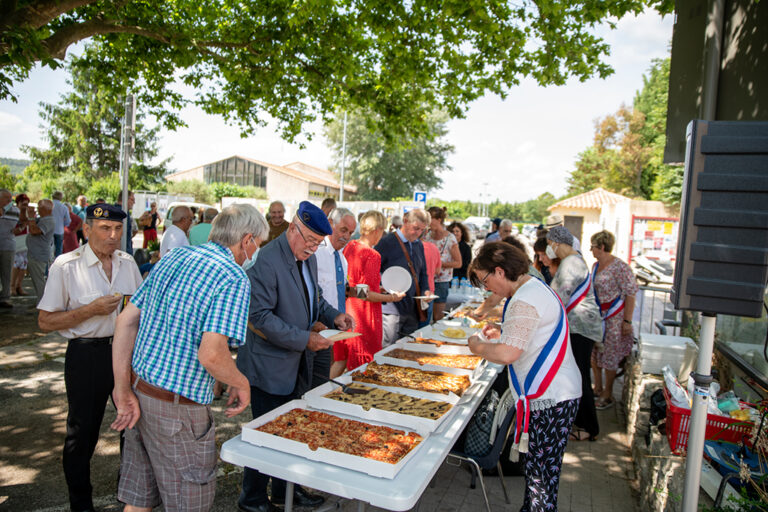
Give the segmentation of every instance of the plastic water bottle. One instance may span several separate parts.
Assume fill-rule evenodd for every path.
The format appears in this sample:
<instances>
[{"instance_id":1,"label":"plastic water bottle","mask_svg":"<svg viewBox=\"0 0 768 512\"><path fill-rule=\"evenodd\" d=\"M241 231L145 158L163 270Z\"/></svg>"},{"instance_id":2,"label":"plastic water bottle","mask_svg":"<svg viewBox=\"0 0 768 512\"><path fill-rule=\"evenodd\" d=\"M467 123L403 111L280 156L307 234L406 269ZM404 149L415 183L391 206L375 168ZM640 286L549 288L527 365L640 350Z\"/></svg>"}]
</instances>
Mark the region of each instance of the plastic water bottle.
<instances>
[{"instance_id":1,"label":"plastic water bottle","mask_svg":"<svg viewBox=\"0 0 768 512\"><path fill-rule=\"evenodd\" d=\"M455 293L458 292L459 288L459 278L457 277L453 277L451 281L451 286L450 284L451 291Z\"/></svg>"},{"instance_id":2,"label":"plastic water bottle","mask_svg":"<svg viewBox=\"0 0 768 512\"><path fill-rule=\"evenodd\" d=\"M463 300L467 300L469 296L470 289L470 285L468 280L466 279L468 278L462 278L460 282L460 294L463 298Z\"/></svg>"}]
</instances>

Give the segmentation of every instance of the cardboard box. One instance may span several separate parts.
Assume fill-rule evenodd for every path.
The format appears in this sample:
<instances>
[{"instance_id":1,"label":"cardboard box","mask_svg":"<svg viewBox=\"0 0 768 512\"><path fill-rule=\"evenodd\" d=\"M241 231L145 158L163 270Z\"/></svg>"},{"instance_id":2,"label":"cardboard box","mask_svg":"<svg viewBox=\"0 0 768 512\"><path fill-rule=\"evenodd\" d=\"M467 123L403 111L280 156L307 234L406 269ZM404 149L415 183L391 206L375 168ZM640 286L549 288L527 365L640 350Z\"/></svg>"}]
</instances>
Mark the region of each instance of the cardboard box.
<instances>
[{"instance_id":1,"label":"cardboard box","mask_svg":"<svg viewBox=\"0 0 768 512\"><path fill-rule=\"evenodd\" d=\"M409 429L419 432L434 432L454 411L453 407L436 420L372 408L366 411L361 405L343 402L325 397L328 393L341 388L335 384L328 382L304 394L303 398L311 408L320 410L336 412L365 421L377 422ZM447 403L454 405L460 400L455 394L445 395L435 394L402 388L394 388L385 390L413 397ZM344 375L334 379L344 384L348 384L352 382L350 375ZM369 383L359 383L373 388L380 387Z\"/></svg>"},{"instance_id":2,"label":"cardboard box","mask_svg":"<svg viewBox=\"0 0 768 512\"><path fill-rule=\"evenodd\" d=\"M447 373L452 373L458 375L468 375L473 383L484 369L483 359L474 370L441 366L430 364L421 364L416 361L396 358L387 356L388 353L397 349L403 349L405 346L398 344L388 346L374 355L374 361L380 364L388 364L396 366L407 367L427 371L437 371ZM418 349L417 351L427 351ZM424 345L417 345L420 347Z\"/></svg>"},{"instance_id":3,"label":"cardboard box","mask_svg":"<svg viewBox=\"0 0 768 512\"><path fill-rule=\"evenodd\" d=\"M321 448L313 451L306 444L255 430L255 428L264 424L295 408L309 409L306 400L294 400L255 419L242 427L242 440L260 446L303 457L309 460L326 463L378 477L392 479L423 445L429 433L412 429L424 439L396 464L387 463ZM328 413L342 418L360 421L356 418L333 412ZM383 425L379 422L365 421L372 424Z\"/></svg>"},{"instance_id":4,"label":"cardboard box","mask_svg":"<svg viewBox=\"0 0 768 512\"><path fill-rule=\"evenodd\" d=\"M688 373L694 368L698 352L698 347L691 339L686 337L641 333L639 337L638 350L638 356L641 362L641 372L651 374L661 374L664 366L669 365L678 376L678 379L684 386L688 379Z\"/></svg>"}]
</instances>

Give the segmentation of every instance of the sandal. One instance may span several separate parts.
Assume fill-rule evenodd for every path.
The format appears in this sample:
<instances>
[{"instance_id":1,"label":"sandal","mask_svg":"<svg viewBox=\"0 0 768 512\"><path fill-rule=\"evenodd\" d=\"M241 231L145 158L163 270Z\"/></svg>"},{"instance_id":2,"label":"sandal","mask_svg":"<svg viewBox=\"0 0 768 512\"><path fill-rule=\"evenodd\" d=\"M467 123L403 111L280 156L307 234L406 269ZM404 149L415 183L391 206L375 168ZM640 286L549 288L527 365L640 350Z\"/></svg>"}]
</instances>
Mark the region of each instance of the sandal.
<instances>
[{"instance_id":1,"label":"sandal","mask_svg":"<svg viewBox=\"0 0 768 512\"><path fill-rule=\"evenodd\" d=\"M604 410L614 406L614 400L611 398L607 398L599 397L595 402L595 408L598 410Z\"/></svg>"},{"instance_id":2,"label":"sandal","mask_svg":"<svg viewBox=\"0 0 768 512\"><path fill-rule=\"evenodd\" d=\"M569 435L569 439L573 441L583 441L587 440L588 441L593 442L597 440L597 436L593 436L589 434L586 430L574 426L572 430Z\"/></svg>"}]
</instances>

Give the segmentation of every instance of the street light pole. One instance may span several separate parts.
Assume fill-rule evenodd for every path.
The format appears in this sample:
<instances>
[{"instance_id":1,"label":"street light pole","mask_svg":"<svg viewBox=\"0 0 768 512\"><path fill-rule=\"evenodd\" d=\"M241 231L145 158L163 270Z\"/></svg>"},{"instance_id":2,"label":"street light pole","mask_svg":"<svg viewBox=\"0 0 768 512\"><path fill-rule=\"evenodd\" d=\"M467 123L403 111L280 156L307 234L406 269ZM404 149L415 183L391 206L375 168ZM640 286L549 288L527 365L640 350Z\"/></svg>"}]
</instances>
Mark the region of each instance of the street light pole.
<instances>
[{"instance_id":1,"label":"street light pole","mask_svg":"<svg viewBox=\"0 0 768 512\"><path fill-rule=\"evenodd\" d=\"M131 220L128 210L129 184L128 177L131 157L133 153L134 147L135 111L135 98L132 94L125 97L123 126L121 132L120 159L120 181L122 189L121 194L121 204L123 209L127 215L124 221L121 245L122 250L127 251L128 247L128 227Z\"/></svg>"},{"instance_id":2,"label":"street light pole","mask_svg":"<svg viewBox=\"0 0 768 512\"><path fill-rule=\"evenodd\" d=\"M341 169L341 178L339 200L342 201L344 200L344 185L345 171L346 149L347 125L347 114L346 110L344 114L343 133L342 160Z\"/></svg>"}]
</instances>

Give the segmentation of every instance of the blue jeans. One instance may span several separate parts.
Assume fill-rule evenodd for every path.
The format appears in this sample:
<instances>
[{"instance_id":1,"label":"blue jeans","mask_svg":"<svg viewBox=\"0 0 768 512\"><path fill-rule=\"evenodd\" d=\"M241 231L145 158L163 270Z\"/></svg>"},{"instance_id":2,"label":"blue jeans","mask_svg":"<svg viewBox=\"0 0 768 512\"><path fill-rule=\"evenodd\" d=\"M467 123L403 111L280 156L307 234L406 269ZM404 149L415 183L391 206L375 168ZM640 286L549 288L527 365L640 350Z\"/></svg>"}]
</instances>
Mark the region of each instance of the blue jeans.
<instances>
[{"instance_id":1,"label":"blue jeans","mask_svg":"<svg viewBox=\"0 0 768 512\"><path fill-rule=\"evenodd\" d=\"M63 253L63 234L53 234L54 246L54 258L57 257Z\"/></svg>"}]
</instances>

